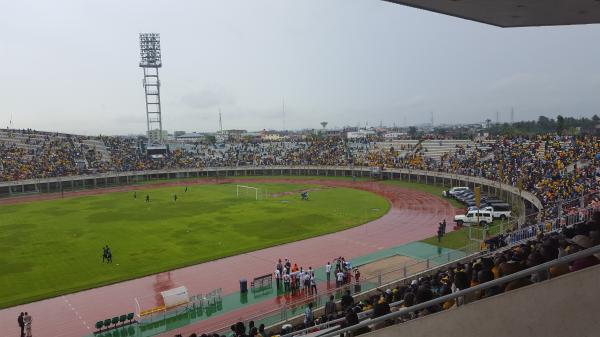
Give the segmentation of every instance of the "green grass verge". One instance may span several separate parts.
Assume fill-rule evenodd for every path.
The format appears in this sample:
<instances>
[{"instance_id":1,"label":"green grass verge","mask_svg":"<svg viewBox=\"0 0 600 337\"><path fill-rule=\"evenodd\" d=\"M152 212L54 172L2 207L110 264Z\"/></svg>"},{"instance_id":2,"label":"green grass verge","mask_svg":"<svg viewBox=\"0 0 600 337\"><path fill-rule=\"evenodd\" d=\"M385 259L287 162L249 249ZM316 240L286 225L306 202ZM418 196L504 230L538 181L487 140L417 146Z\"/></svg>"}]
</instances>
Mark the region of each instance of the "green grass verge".
<instances>
[{"instance_id":1,"label":"green grass verge","mask_svg":"<svg viewBox=\"0 0 600 337\"><path fill-rule=\"evenodd\" d=\"M472 242L469 238L469 227L464 227L459 230L447 232L440 242L438 242L437 235L420 241L422 242L441 247L453 249L459 249L466 246ZM498 234L503 228L501 220L495 220L489 228L488 232L488 236L492 236ZM474 226L471 230L471 235L475 238L483 238L482 227L478 226ZM448 222L447 226L451 229L454 223L452 222ZM506 225L505 221L504 225Z\"/></svg>"},{"instance_id":2,"label":"green grass verge","mask_svg":"<svg viewBox=\"0 0 600 337\"><path fill-rule=\"evenodd\" d=\"M246 252L342 230L376 219L388 211L389 203L385 198L368 192L345 188L324 188L310 193L310 201L299 201L298 189L318 188L318 180L314 185L301 184L247 183L272 193L295 191L288 195L256 201L250 196L238 200L234 184L206 185L190 185L186 194L183 187L151 188L137 191L137 199L133 199L133 191L0 206L0 246L4 248L0 260L0 308L6 307L117 282ZM101 262L102 248L106 243L111 247L114 257L112 266ZM151 203L144 203L145 194L151 195ZM173 194L178 194L178 200L174 203Z\"/></svg>"}]
</instances>

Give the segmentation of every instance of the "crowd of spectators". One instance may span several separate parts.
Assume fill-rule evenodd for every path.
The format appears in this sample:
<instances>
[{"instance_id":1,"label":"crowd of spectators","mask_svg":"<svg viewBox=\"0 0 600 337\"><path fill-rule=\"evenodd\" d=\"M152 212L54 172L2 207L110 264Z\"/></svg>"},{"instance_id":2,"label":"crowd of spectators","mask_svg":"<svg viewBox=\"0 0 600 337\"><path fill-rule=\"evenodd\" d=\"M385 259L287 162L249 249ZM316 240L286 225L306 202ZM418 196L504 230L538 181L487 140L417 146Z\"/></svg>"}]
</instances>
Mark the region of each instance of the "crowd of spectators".
<instances>
[{"instance_id":1,"label":"crowd of spectators","mask_svg":"<svg viewBox=\"0 0 600 337\"><path fill-rule=\"evenodd\" d=\"M99 149L83 144L81 140L93 138L73 135L44 133L28 130L12 130L8 134L21 139L19 144L0 138L0 181L6 181L82 174L142 170L235 166L308 165L363 166L383 168L405 168L447 172L482 177L502 182L534 193L544 205L553 205L559 200L570 200L598 189L600 178L600 138L592 136L573 136L541 135L530 137L502 137L491 143L469 149L463 144L437 159L427 158L419 146L400 144L396 147L382 148L371 142L346 140L340 137L328 137L289 141L238 141L219 144L200 144L168 151L158 159L146 155L141 142L138 138L101 136L93 139L100 140L109 156L102 156Z\"/></svg>"},{"instance_id":2,"label":"crowd of spectators","mask_svg":"<svg viewBox=\"0 0 600 337\"><path fill-rule=\"evenodd\" d=\"M86 144L81 142L89 137L66 134L48 133L42 133L31 130L10 131L4 132L0 142L0 181L9 181L36 178L42 178L83 174L86 173L86 161L96 164L98 158L96 152Z\"/></svg>"}]
</instances>

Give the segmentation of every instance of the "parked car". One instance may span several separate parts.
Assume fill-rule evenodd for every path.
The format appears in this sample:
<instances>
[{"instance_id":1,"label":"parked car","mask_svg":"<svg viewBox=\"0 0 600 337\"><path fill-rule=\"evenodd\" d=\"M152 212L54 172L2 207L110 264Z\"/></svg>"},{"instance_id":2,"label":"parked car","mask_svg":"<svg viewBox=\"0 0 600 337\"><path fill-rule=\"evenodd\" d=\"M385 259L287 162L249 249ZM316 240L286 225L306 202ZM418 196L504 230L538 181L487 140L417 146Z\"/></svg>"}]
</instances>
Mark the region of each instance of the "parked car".
<instances>
[{"instance_id":1,"label":"parked car","mask_svg":"<svg viewBox=\"0 0 600 337\"><path fill-rule=\"evenodd\" d=\"M456 193L467 190L469 190L469 188L467 187L452 187L451 189L447 191L443 191L442 194L445 197L454 197Z\"/></svg>"}]
</instances>

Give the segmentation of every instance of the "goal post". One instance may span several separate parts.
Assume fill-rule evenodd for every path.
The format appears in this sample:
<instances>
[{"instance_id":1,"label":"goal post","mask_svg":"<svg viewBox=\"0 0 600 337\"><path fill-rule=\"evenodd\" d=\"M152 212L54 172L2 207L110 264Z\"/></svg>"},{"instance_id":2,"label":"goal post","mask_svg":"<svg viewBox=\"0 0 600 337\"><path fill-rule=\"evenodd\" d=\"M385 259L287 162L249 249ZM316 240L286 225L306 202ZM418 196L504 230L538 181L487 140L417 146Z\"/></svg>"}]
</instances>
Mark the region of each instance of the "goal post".
<instances>
[{"instance_id":1,"label":"goal post","mask_svg":"<svg viewBox=\"0 0 600 337\"><path fill-rule=\"evenodd\" d=\"M259 200L259 195L260 189L255 187L242 185L236 185L236 197L238 198L243 197L247 195L253 195L255 199L255 200Z\"/></svg>"}]
</instances>

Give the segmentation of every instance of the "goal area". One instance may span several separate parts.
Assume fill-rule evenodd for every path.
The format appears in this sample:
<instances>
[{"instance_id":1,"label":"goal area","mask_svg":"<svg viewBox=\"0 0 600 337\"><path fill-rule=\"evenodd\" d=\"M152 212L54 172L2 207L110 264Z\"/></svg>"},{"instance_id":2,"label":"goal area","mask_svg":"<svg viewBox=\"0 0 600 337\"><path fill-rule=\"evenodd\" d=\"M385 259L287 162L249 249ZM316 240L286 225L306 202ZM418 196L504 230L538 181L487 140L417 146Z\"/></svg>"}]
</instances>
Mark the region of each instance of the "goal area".
<instances>
[{"instance_id":1,"label":"goal area","mask_svg":"<svg viewBox=\"0 0 600 337\"><path fill-rule=\"evenodd\" d=\"M252 187L253 186L240 185L236 185L236 196L239 200L241 198L248 199L252 199L259 200L264 196L260 193L262 192L260 188Z\"/></svg>"}]
</instances>

